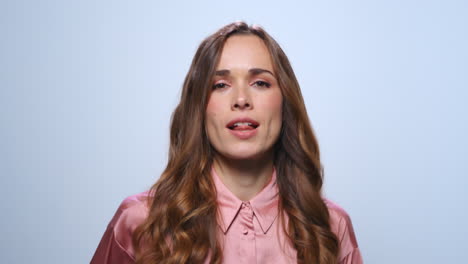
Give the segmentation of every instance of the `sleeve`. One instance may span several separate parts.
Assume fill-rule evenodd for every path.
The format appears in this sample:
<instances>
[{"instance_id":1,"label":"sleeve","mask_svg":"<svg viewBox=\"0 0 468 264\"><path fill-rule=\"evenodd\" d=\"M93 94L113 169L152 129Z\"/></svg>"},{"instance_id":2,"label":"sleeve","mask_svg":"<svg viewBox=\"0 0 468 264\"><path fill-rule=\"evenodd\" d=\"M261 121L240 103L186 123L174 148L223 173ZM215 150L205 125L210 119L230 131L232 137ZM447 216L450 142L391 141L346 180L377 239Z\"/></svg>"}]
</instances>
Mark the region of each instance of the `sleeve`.
<instances>
[{"instance_id":1,"label":"sleeve","mask_svg":"<svg viewBox=\"0 0 468 264\"><path fill-rule=\"evenodd\" d=\"M326 203L329 209L330 215L331 228L336 235L339 241L340 247L339 264L362 264L363 260L359 249L357 241L352 224L351 219L345 210L340 207L327 199Z\"/></svg>"},{"instance_id":2,"label":"sleeve","mask_svg":"<svg viewBox=\"0 0 468 264\"><path fill-rule=\"evenodd\" d=\"M363 262L357 242L351 220L348 214L343 214L339 222L339 228L338 237L340 241L340 250L341 252L340 257L339 264L362 264Z\"/></svg>"},{"instance_id":3,"label":"sleeve","mask_svg":"<svg viewBox=\"0 0 468 264\"><path fill-rule=\"evenodd\" d=\"M114 231L112 226L109 226L105 232L101 240L91 261L90 264L131 264L136 263L134 259L119 243L116 239Z\"/></svg>"},{"instance_id":4,"label":"sleeve","mask_svg":"<svg viewBox=\"0 0 468 264\"><path fill-rule=\"evenodd\" d=\"M363 263L362 256L361 256L359 248L354 248L347 256L340 260L339 264L361 264Z\"/></svg>"},{"instance_id":5,"label":"sleeve","mask_svg":"<svg viewBox=\"0 0 468 264\"><path fill-rule=\"evenodd\" d=\"M133 247L132 240L133 231L142 223L147 216L148 209L144 201L146 192L145 193L127 197L120 205L117 211L108 225L90 263L93 264L135 264L135 251Z\"/></svg>"}]
</instances>

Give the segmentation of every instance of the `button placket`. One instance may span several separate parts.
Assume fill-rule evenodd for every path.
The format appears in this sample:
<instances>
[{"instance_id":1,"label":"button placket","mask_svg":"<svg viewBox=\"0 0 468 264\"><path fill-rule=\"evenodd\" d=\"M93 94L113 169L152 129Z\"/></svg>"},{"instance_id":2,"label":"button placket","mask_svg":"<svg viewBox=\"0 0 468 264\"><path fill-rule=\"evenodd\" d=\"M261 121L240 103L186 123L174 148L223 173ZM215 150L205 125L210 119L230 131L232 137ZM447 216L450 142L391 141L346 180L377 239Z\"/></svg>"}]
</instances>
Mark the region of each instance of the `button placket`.
<instances>
[{"instance_id":1,"label":"button placket","mask_svg":"<svg viewBox=\"0 0 468 264\"><path fill-rule=\"evenodd\" d=\"M254 215L253 210L249 202L243 202L239 214L239 228L237 229L239 233L241 242L239 249L239 263L243 263L248 264L256 262L256 251L254 225L253 221Z\"/></svg>"},{"instance_id":2,"label":"button placket","mask_svg":"<svg viewBox=\"0 0 468 264\"><path fill-rule=\"evenodd\" d=\"M244 202L246 203L242 203L241 209L241 213L240 211L242 222L241 220L242 226L242 227L241 231L243 235L247 235L253 231L253 211L251 207L249 202Z\"/></svg>"}]
</instances>

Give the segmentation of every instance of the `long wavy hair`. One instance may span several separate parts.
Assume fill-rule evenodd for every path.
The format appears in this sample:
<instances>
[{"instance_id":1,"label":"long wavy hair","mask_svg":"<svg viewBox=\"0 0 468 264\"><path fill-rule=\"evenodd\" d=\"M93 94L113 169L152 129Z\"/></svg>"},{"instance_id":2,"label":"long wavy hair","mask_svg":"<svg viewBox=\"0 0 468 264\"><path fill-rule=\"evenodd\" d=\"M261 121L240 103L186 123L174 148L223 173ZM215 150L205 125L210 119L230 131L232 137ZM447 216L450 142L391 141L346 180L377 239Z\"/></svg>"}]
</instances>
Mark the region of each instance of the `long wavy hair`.
<instances>
[{"instance_id":1,"label":"long wavy hair","mask_svg":"<svg viewBox=\"0 0 468 264\"><path fill-rule=\"evenodd\" d=\"M222 262L222 250L218 240L216 189L210 174L214 152L205 131L205 118L207 102L210 95L214 74L225 42L231 35L246 34L254 35L262 39L270 52L273 65L283 97L282 129L278 140L275 144L274 164L276 169L280 200L279 205L282 227L296 250L298 263L336 263L339 249L338 240L330 229L328 209L321 196L323 173L317 141L310 124L298 82L287 57L276 41L259 26L249 26L243 22L237 22L225 26L207 38L200 44L184 82L180 102L172 115L168 164L158 181L151 187L148 203L149 210L148 217L134 232L133 239L138 264L157 264L203 263L208 257L213 264ZM290 221L285 221L286 214Z\"/></svg>"}]
</instances>

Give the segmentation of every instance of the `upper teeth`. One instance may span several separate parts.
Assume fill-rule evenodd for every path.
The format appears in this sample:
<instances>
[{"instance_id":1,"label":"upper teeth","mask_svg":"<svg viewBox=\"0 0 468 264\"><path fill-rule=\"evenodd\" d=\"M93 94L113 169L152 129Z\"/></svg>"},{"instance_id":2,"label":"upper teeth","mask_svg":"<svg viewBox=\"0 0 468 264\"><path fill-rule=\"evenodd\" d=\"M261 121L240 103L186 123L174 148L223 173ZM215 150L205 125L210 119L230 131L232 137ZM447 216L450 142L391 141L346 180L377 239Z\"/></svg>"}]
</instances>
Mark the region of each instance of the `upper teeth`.
<instances>
[{"instance_id":1,"label":"upper teeth","mask_svg":"<svg viewBox=\"0 0 468 264\"><path fill-rule=\"evenodd\" d=\"M248 126L252 126L252 123L248 122L238 122L234 123L233 127L234 125L234 127L246 125Z\"/></svg>"}]
</instances>

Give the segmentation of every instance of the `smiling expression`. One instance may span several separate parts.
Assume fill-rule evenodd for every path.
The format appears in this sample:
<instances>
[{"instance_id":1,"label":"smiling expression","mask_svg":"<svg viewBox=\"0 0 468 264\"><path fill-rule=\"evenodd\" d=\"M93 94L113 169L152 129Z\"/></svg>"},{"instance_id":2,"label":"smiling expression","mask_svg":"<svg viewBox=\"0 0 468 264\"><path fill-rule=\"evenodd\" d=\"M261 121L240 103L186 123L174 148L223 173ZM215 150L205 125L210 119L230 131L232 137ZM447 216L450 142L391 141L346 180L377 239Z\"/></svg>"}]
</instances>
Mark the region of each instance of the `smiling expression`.
<instances>
[{"instance_id":1,"label":"smiling expression","mask_svg":"<svg viewBox=\"0 0 468 264\"><path fill-rule=\"evenodd\" d=\"M212 84L212 89L206 109L206 121L205 128L210 142L220 156L230 159L255 159L267 157L272 154L274 144L279 136L282 123L282 94L274 72L270 54L265 44L259 37L252 35L234 35L225 42Z\"/></svg>"}]
</instances>

